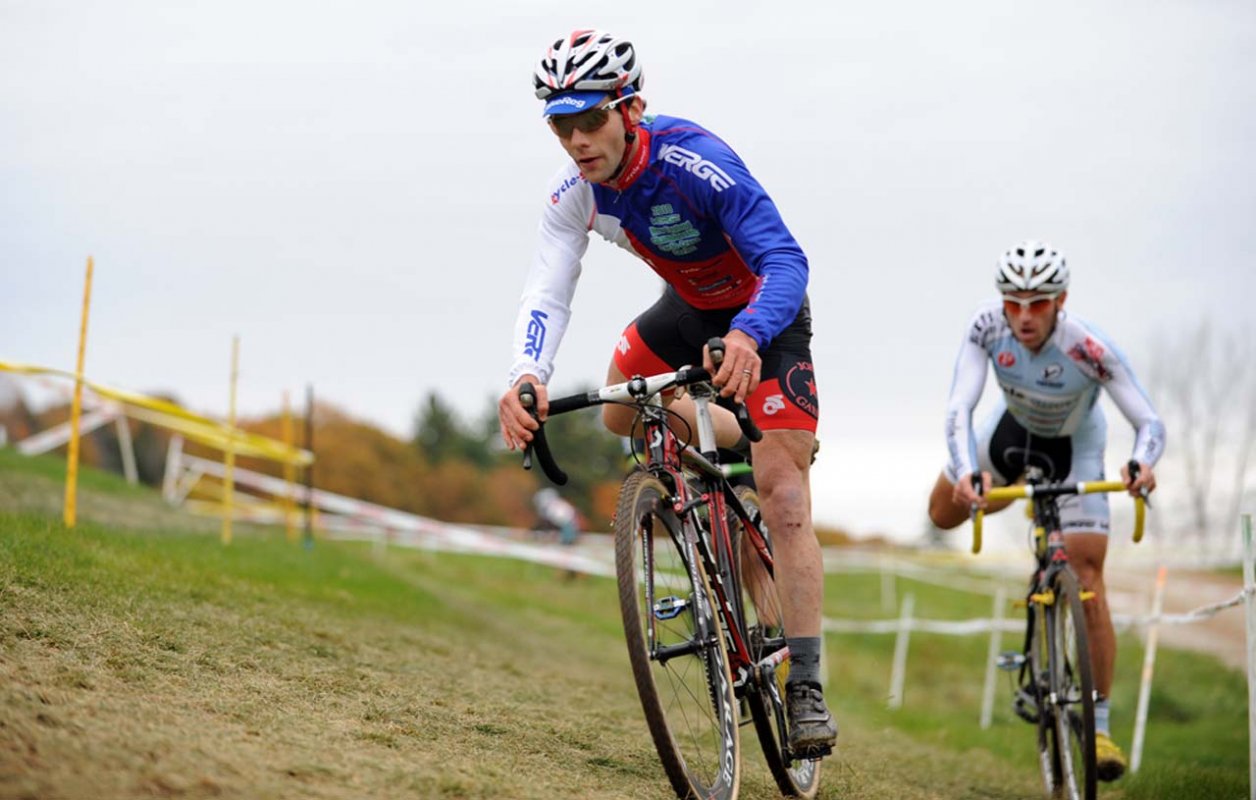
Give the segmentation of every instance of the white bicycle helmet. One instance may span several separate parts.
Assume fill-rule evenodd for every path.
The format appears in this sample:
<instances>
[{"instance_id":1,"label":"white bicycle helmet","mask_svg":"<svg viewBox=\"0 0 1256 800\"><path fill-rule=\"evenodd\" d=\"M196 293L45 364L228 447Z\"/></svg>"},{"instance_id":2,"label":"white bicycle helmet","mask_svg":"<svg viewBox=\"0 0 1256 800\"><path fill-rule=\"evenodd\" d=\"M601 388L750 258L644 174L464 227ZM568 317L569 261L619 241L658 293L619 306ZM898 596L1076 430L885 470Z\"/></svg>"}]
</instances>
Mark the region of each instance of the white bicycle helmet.
<instances>
[{"instance_id":1,"label":"white bicycle helmet","mask_svg":"<svg viewBox=\"0 0 1256 800\"><path fill-rule=\"evenodd\" d=\"M600 30L576 30L552 44L536 66L533 79L537 99L547 100L556 95L571 92L589 92L612 93L627 88L634 93L640 91L643 83L642 71L631 42Z\"/></svg>"},{"instance_id":2,"label":"white bicycle helmet","mask_svg":"<svg viewBox=\"0 0 1256 800\"><path fill-rule=\"evenodd\" d=\"M1064 255L1047 243L1034 240L1026 240L1012 247L999 258L997 263L996 284L1000 292L1035 291L1052 294L1064 291L1068 288L1069 272Z\"/></svg>"}]
</instances>

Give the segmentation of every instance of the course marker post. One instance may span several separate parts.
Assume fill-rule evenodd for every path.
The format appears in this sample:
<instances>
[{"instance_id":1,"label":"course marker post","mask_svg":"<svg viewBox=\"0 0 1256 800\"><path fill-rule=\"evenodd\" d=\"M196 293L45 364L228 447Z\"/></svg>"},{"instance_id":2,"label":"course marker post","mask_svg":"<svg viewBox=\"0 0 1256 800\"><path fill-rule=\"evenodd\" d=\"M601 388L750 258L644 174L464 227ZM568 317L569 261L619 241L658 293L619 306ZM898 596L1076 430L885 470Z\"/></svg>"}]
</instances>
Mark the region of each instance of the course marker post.
<instances>
[{"instance_id":1,"label":"course marker post","mask_svg":"<svg viewBox=\"0 0 1256 800\"><path fill-rule=\"evenodd\" d=\"M1005 587L1000 585L996 590L994 601L992 616L991 634L986 667L985 683L983 688L982 705L980 720L981 729L987 729L991 726L996 679L997 661L1001 647L1002 624L1004 616L1004 608L1007 602Z\"/></svg>"},{"instance_id":2,"label":"course marker post","mask_svg":"<svg viewBox=\"0 0 1256 800\"><path fill-rule=\"evenodd\" d=\"M295 522L295 464L290 460L285 460L283 467L283 471L286 488L283 501L286 537L289 542L295 542L297 538ZM289 395L285 389L283 396L282 433L284 444L290 448L294 446L293 431L293 424Z\"/></svg>"},{"instance_id":3,"label":"course marker post","mask_svg":"<svg viewBox=\"0 0 1256 800\"><path fill-rule=\"evenodd\" d=\"M902 707L905 679L906 661L912 623L912 618L914 606L914 593L908 592L903 598L896 640L892 669L890 693L888 707L891 711Z\"/></svg>"},{"instance_id":4,"label":"course marker post","mask_svg":"<svg viewBox=\"0 0 1256 800\"><path fill-rule=\"evenodd\" d=\"M228 422L229 434L224 452L224 488L222 510L222 529L221 538L224 545L232 544L232 528L234 483L236 413L236 395L238 376L239 335L232 338L232 355L230 381L229 414Z\"/></svg>"},{"instance_id":5,"label":"course marker post","mask_svg":"<svg viewBox=\"0 0 1256 800\"><path fill-rule=\"evenodd\" d=\"M66 486L63 513L64 522L67 528L74 528L76 523L77 507L77 477L80 445L79 426L82 404L86 339L87 335L93 270L93 258L89 256L87 261L75 377L75 383L71 411L71 430L68 450Z\"/></svg>"},{"instance_id":6,"label":"course marker post","mask_svg":"<svg viewBox=\"0 0 1256 800\"><path fill-rule=\"evenodd\" d=\"M304 536L303 543L306 549L312 549L314 541L313 532L316 506L313 500L313 475L314 463L312 460L305 468L305 497ZM308 452L314 454L314 445L313 441L314 431L313 417L314 413L314 399L313 388L311 384L307 384L304 436L305 447Z\"/></svg>"},{"instance_id":7,"label":"course marker post","mask_svg":"<svg viewBox=\"0 0 1256 800\"><path fill-rule=\"evenodd\" d=\"M1135 725L1131 755L1131 773L1136 773L1140 767L1148 710L1158 639L1158 628L1162 610L1167 570L1162 565L1158 570L1153 600L1152 611L1148 626L1135 721Z\"/></svg>"},{"instance_id":8,"label":"course marker post","mask_svg":"<svg viewBox=\"0 0 1256 800\"><path fill-rule=\"evenodd\" d=\"M128 417L124 413L118 415L115 421L115 426L119 444L119 448L125 477L129 485L138 485L138 471L133 441L130 430Z\"/></svg>"}]
</instances>

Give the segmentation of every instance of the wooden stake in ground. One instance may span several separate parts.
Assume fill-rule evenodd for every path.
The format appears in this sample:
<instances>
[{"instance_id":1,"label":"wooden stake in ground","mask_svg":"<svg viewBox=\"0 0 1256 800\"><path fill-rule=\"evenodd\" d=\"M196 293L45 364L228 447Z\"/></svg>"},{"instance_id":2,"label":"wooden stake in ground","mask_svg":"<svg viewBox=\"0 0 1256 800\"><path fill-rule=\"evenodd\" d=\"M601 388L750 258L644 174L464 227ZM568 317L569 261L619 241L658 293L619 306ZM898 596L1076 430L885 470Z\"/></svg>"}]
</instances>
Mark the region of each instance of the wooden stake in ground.
<instances>
[{"instance_id":1,"label":"wooden stake in ground","mask_svg":"<svg viewBox=\"0 0 1256 800\"><path fill-rule=\"evenodd\" d=\"M71 433L68 452L66 486L63 516L65 524L69 529L75 527L77 498L76 491L79 454L79 425L82 403L83 377L93 270L93 258L89 256L87 262L76 371L71 413Z\"/></svg>"}]
</instances>

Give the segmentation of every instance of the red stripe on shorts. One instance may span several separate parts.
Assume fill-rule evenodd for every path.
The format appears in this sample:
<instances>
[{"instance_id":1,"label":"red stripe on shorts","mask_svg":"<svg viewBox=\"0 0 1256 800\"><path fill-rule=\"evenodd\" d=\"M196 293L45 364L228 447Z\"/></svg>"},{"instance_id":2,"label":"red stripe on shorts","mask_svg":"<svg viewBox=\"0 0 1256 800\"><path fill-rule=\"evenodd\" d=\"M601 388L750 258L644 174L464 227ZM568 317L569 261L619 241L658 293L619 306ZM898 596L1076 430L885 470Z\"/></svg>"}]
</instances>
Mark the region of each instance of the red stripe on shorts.
<instances>
[{"instance_id":1,"label":"red stripe on shorts","mask_svg":"<svg viewBox=\"0 0 1256 800\"><path fill-rule=\"evenodd\" d=\"M761 383L754 393L746 401L752 419L763 430L804 430L815 433L818 422L817 418L793 402L787 393L783 391L777 379L772 379Z\"/></svg>"}]
</instances>

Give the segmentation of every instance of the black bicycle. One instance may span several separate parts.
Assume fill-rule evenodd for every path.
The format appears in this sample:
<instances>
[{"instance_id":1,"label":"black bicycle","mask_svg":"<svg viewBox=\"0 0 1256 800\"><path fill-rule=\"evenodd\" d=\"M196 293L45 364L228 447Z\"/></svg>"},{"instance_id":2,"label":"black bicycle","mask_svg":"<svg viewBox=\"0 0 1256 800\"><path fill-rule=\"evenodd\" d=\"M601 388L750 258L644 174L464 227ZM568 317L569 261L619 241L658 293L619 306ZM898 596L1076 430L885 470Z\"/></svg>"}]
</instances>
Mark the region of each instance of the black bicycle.
<instances>
[{"instance_id":1,"label":"black bicycle","mask_svg":"<svg viewBox=\"0 0 1256 800\"><path fill-rule=\"evenodd\" d=\"M633 447L638 464L622 484L614 525L619 595L628 653L647 724L666 774L679 798L733 799L740 789L740 726L752 722L769 767L781 791L788 796L813 797L818 789L821 751L799 756L789 751L785 710L785 684L789 666L770 535L762 521L758 497L750 486L731 486L720 469L708 404L720 401L705 369L689 367L550 401L549 416L607 403L618 403L634 408L641 445ZM523 459L529 469L533 452L549 479L561 486L567 479L551 454L541 425ZM688 391L697 406L696 448L694 431L659 399L664 390ZM754 442L763 437L741 405L734 409L743 432ZM526 383L519 388L525 407L535 406L535 389ZM717 365L724 349L721 339L707 343Z\"/></svg>"},{"instance_id":2,"label":"black bicycle","mask_svg":"<svg viewBox=\"0 0 1256 800\"><path fill-rule=\"evenodd\" d=\"M1030 467L1025 484L994 488L985 494L992 501L1028 498L1033 521L1032 540L1037 565L1031 576L1025 602L1027 621L1022 651L1000 654L998 667L1017 674L1012 703L1016 714L1036 727L1039 763L1048 797L1072 800L1095 800L1097 788L1094 705L1095 695L1083 605L1094 593L1083 589L1069 564L1060 522L1058 500L1062 496L1127 491L1122 481L1044 483L1042 470ZM1146 498L1135 497L1135 543L1142 539ZM982 511L976 511L973 522L973 553L980 552L982 541ZM1137 477L1139 464L1133 460L1129 464L1130 476Z\"/></svg>"}]
</instances>

